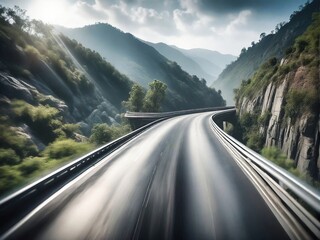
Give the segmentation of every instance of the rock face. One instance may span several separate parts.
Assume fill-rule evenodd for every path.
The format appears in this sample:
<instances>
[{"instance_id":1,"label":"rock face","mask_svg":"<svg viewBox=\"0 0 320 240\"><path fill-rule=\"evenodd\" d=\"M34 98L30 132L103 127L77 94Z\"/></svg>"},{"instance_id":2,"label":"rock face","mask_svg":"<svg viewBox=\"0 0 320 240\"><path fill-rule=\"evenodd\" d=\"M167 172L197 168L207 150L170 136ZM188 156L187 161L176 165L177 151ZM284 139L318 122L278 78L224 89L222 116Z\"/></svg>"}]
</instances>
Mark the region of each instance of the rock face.
<instances>
[{"instance_id":1,"label":"rock face","mask_svg":"<svg viewBox=\"0 0 320 240\"><path fill-rule=\"evenodd\" d=\"M270 119L264 126L260 126L260 132L265 138L265 146L268 147L275 146L281 149L287 156L289 158L294 160L298 169L302 173L308 173L315 179L319 180L320 158L319 154L320 124L319 112L309 112L297 118L294 122L289 118L285 116L284 108L286 101L285 97L287 92L294 88L297 83L306 77L307 70L303 67L299 67L296 71L288 72L280 82L271 82L264 88L259 91L252 98L242 98L239 103L239 110L240 116L247 112L261 115L270 114Z\"/></svg>"}]
</instances>

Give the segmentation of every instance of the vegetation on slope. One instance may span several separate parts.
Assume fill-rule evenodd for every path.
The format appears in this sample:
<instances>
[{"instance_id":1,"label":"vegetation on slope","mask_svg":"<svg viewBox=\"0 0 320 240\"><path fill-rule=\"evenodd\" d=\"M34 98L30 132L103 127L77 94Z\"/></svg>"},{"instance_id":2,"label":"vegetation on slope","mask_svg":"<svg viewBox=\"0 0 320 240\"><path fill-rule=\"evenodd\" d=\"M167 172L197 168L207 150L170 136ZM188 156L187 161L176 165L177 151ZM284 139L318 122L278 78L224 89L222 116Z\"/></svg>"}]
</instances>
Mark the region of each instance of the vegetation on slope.
<instances>
[{"instance_id":1,"label":"vegetation on slope","mask_svg":"<svg viewBox=\"0 0 320 240\"><path fill-rule=\"evenodd\" d=\"M160 110L161 104L164 100L167 87L164 83L158 80L154 80L153 82L149 83L149 87L150 89L145 93L144 89L139 85L137 84L133 85L132 89L129 94L130 95L128 100L123 102L123 105L127 110L137 112L159 112Z\"/></svg>"},{"instance_id":2,"label":"vegetation on slope","mask_svg":"<svg viewBox=\"0 0 320 240\"><path fill-rule=\"evenodd\" d=\"M179 65L175 62L171 62L153 48L131 35L113 27L109 24L99 23L81 28L71 29L58 29L66 35L77 40L87 47L93 49L98 52L120 70L141 86L147 88L149 83L156 79L164 82L167 86L167 92L163 104L163 111L169 111L216 106L221 106L225 104L223 98L215 89L211 89L206 86L205 81L201 80L196 76L190 76L187 72L183 71Z\"/></svg>"},{"instance_id":3,"label":"vegetation on slope","mask_svg":"<svg viewBox=\"0 0 320 240\"><path fill-rule=\"evenodd\" d=\"M268 85L272 82L276 87L285 81L289 81L284 93L282 107L283 117L282 124L289 124L289 127L294 125L297 121L306 116L314 122L318 122L320 107L320 88L319 69L320 59L319 50L320 28L320 13L314 13L312 22L305 32L296 39L293 45L286 50L286 56L281 61L275 58L271 58L259 68L253 76L247 80L243 80L240 87L234 90L236 106L240 109L244 101L257 99L264 94ZM238 125L233 131L236 137L240 139L251 148L256 151L260 152L268 158L270 154L274 157L270 159L279 165L300 176L293 161L289 164L287 160L275 148L267 149L264 148L266 133L262 129L266 129L272 114L268 111L261 115L261 103L250 112L242 113ZM303 174L303 178L311 181L309 174ZM314 133L307 133L312 137Z\"/></svg>"},{"instance_id":4,"label":"vegetation on slope","mask_svg":"<svg viewBox=\"0 0 320 240\"><path fill-rule=\"evenodd\" d=\"M109 130L100 138L96 137L101 128L92 122L93 127L90 135L84 136L80 125L77 121L85 121L91 112L95 110L102 101L108 100L111 104L102 110L109 111L111 116L116 116L115 107L121 108L121 102L127 98L132 83L128 78L121 74L98 54L63 36L55 36L51 27L35 20L30 20L25 16L25 12L17 7L11 9L0 6L0 72L1 76L0 101L0 195L2 196L44 174L89 151L130 131L130 127L126 123L109 126L105 123L101 125ZM74 60L68 51L72 51L78 60ZM86 70L77 64L77 61L86 66ZM64 49L63 43L69 48Z\"/></svg>"},{"instance_id":5,"label":"vegetation on slope","mask_svg":"<svg viewBox=\"0 0 320 240\"><path fill-rule=\"evenodd\" d=\"M286 55L286 51L294 42L297 37L304 33L312 21L312 14L319 11L319 0L314 0L310 3L307 2L304 6L300 6L300 9L292 14L288 23L284 22L278 24L270 34L261 33L259 43L252 42L250 47L242 49L241 53L238 59L225 68L213 85L217 89L221 89L224 97L230 105L233 98L233 89L237 88L241 85L241 81L244 79L252 78L253 75L263 63L274 57L280 59Z\"/></svg>"}]
</instances>

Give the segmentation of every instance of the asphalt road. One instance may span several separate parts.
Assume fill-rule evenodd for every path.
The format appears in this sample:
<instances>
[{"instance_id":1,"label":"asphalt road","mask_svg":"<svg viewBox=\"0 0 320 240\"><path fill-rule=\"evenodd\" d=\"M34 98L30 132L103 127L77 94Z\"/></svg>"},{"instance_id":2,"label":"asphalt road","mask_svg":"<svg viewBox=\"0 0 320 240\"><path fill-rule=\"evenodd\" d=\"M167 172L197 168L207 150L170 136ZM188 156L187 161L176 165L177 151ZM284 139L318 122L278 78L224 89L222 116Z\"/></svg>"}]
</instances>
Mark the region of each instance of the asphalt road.
<instances>
[{"instance_id":1,"label":"asphalt road","mask_svg":"<svg viewBox=\"0 0 320 240\"><path fill-rule=\"evenodd\" d=\"M152 127L117 150L83 174L71 182L41 205L23 222L19 226L10 238L35 239L149 239L288 239L287 234L253 185L213 133L209 124L210 113L203 113L171 118Z\"/></svg>"}]
</instances>

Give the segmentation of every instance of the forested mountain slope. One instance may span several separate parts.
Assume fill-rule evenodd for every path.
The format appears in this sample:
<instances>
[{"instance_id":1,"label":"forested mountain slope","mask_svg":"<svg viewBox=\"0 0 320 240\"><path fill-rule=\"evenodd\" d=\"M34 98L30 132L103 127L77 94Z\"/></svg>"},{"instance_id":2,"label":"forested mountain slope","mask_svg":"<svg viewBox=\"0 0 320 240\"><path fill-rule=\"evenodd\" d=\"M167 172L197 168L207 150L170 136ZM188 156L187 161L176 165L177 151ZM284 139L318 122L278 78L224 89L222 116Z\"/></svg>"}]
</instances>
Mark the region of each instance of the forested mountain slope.
<instances>
[{"instance_id":1,"label":"forested mountain slope","mask_svg":"<svg viewBox=\"0 0 320 240\"><path fill-rule=\"evenodd\" d=\"M266 151L276 152L275 148L281 150L286 156L281 159L273 159L280 165L298 174L307 179L320 181L320 157L319 153L320 147L320 78L320 71L319 67L320 61L319 49L320 31L320 15L319 12L313 15L313 22L303 34L296 38L294 44L288 48L283 58L272 58L259 67L252 78L242 82L240 88L236 90L236 105L239 111L241 124L244 135L243 139L249 146L259 152L262 147L272 148ZM292 160L283 161L287 158Z\"/></svg>"},{"instance_id":2,"label":"forested mountain slope","mask_svg":"<svg viewBox=\"0 0 320 240\"><path fill-rule=\"evenodd\" d=\"M57 27L57 30L80 42L85 46L90 48L100 53L104 58L112 63L115 67L128 76L134 81L145 87L155 79L159 80L167 84L168 88L163 108L163 110L171 110L186 109L213 106L220 106L224 104L222 97L213 89L208 88L205 83L196 76L191 76L181 68L178 64L167 59L152 47L141 41L129 33L125 33L120 30L115 28L108 24L98 23L100 24L91 25L80 28L70 29Z\"/></svg>"},{"instance_id":3,"label":"forested mountain slope","mask_svg":"<svg viewBox=\"0 0 320 240\"><path fill-rule=\"evenodd\" d=\"M319 0L313 0L311 3L306 5L301 11L297 11L292 14L288 23L280 23L276 28L276 32L267 35L263 34L261 36L261 40L257 43L252 44L252 46L247 49L244 48L241 54L237 60L226 67L212 86L218 89L222 90L223 96L230 105L233 101L233 89L239 87L242 80L247 79L252 76L261 64L273 57L280 58L284 56L287 50L293 43L296 37L302 34L310 24L312 20L312 16L314 12L319 12Z\"/></svg>"}]
</instances>

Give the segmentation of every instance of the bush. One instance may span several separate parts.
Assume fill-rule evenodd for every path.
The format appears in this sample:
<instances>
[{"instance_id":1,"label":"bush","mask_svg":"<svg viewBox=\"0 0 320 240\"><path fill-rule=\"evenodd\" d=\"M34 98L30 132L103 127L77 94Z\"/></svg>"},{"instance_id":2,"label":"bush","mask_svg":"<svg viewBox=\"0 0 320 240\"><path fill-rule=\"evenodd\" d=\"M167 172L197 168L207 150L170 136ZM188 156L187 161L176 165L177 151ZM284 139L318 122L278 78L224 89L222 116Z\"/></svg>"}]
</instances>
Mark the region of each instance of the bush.
<instances>
[{"instance_id":1,"label":"bush","mask_svg":"<svg viewBox=\"0 0 320 240\"><path fill-rule=\"evenodd\" d=\"M247 143L246 145L253 150L257 152L260 152L263 147L265 141L263 135L258 132L259 131L254 131L250 131L247 135Z\"/></svg>"},{"instance_id":2,"label":"bush","mask_svg":"<svg viewBox=\"0 0 320 240\"><path fill-rule=\"evenodd\" d=\"M91 136L90 137L90 141L98 145L104 144L110 142L110 141L118 138L130 132L131 130L130 126L128 125L110 126L106 124L98 124L93 127Z\"/></svg>"},{"instance_id":3,"label":"bush","mask_svg":"<svg viewBox=\"0 0 320 240\"><path fill-rule=\"evenodd\" d=\"M112 138L112 131L111 127L106 124L98 124L93 127L91 132L90 141L95 143L99 145L109 142Z\"/></svg>"},{"instance_id":4,"label":"bush","mask_svg":"<svg viewBox=\"0 0 320 240\"><path fill-rule=\"evenodd\" d=\"M273 162L279 166L287 170L294 172L294 161L287 158L281 151L281 150L275 147L267 147L262 149L261 154L266 158Z\"/></svg>"},{"instance_id":5,"label":"bush","mask_svg":"<svg viewBox=\"0 0 320 240\"><path fill-rule=\"evenodd\" d=\"M318 96L316 91L314 90L292 90L287 93L286 97L285 112L285 116L290 118L292 120L292 124L294 124L297 118L307 111L316 111L318 106L319 96Z\"/></svg>"},{"instance_id":6,"label":"bush","mask_svg":"<svg viewBox=\"0 0 320 240\"><path fill-rule=\"evenodd\" d=\"M22 183L22 178L19 172L14 168L10 166L0 166L0 195L2 195L12 189L16 187Z\"/></svg>"},{"instance_id":7,"label":"bush","mask_svg":"<svg viewBox=\"0 0 320 240\"><path fill-rule=\"evenodd\" d=\"M74 136L75 133L79 133L80 129L79 131L80 127L79 124L72 124L68 123L63 125L62 126L61 128L64 133L65 133L66 137L70 138Z\"/></svg>"},{"instance_id":8,"label":"bush","mask_svg":"<svg viewBox=\"0 0 320 240\"><path fill-rule=\"evenodd\" d=\"M0 165L15 165L19 163L20 162L20 158L13 149L8 149L0 148Z\"/></svg>"},{"instance_id":9,"label":"bush","mask_svg":"<svg viewBox=\"0 0 320 240\"><path fill-rule=\"evenodd\" d=\"M30 45L27 45L24 50L29 59L33 60L37 60L41 59L41 55L39 51L34 47Z\"/></svg>"},{"instance_id":10,"label":"bush","mask_svg":"<svg viewBox=\"0 0 320 240\"><path fill-rule=\"evenodd\" d=\"M0 125L0 147L3 148L7 149L11 149L21 158L23 158L27 156L34 155L38 153L37 147L28 139L24 136L19 134L7 125L3 124L4 125Z\"/></svg>"},{"instance_id":11,"label":"bush","mask_svg":"<svg viewBox=\"0 0 320 240\"><path fill-rule=\"evenodd\" d=\"M41 158L34 157L36 158L28 158L23 161L18 167L18 168L20 171L22 176L27 177L34 173L35 172L41 169L43 162Z\"/></svg>"},{"instance_id":12,"label":"bush","mask_svg":"<svg viewBox=\"0 0 320 240\"><path fill-rule=\"evenodd\" d=\"M52 159L60 159L77 155L78 154L82 153L91 149L91 145L84 143L78 143L73 140L69 139L66 139L62 140L57 140L49 145L44 151L44 155Z\"/></svg>"},{"instance_id":13,"label":"bush","mask_svg":"<svg viewBox=\"0 0 320 240\"><path fill-rule=\"evenodd\" d=\"M266 111L263 115L259 116L258 121L259 124L263 126L266 126L268 124L271 117L271 113L270 111Z\"/></svg>"}]
</instances>

